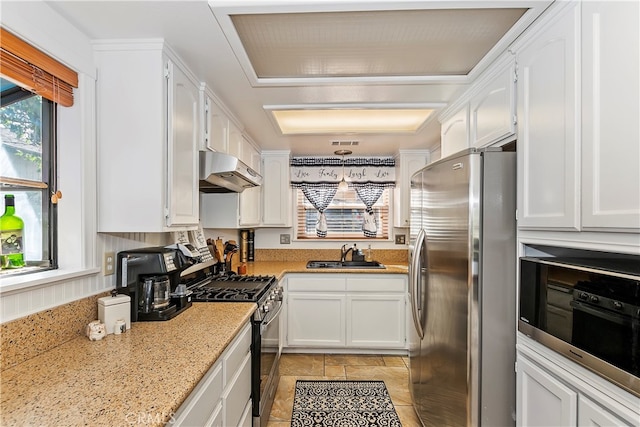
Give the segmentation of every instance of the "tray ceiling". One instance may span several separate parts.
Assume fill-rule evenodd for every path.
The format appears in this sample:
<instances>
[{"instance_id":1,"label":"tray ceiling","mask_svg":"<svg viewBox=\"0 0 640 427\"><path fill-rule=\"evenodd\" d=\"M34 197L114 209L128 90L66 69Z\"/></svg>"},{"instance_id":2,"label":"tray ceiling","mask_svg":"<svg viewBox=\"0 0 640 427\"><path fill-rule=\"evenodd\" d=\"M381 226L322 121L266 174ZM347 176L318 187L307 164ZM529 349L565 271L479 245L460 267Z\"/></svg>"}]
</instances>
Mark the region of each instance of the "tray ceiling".
<instances>
[{"instance_id":1,"label":"tray ceiling","mask_svg":"<svg viewBox=\"0 0 640 427\"><path fill-rule=\"evenodd\" d=\"M527 8L485 9L401 10L310 13L235 14L230 16L235 32L227 36L238 37L243 50L240 55L248 58L252 73L259 79L279 78L284 79L295 79L313 77L351 77L467 75L490 50L525 13Z\"/></svg>"}]
</instances>

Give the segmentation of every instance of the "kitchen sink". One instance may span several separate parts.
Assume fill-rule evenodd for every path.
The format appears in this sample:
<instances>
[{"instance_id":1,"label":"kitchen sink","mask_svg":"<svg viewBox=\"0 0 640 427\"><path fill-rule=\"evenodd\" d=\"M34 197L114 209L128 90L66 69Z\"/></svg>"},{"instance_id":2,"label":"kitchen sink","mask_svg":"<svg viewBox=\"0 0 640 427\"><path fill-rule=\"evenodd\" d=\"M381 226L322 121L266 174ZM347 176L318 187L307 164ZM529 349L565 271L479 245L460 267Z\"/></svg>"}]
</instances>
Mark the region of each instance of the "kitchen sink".
<instances>
[{"instance_id":1,"label":"kitchen sink","mask_svg":"<svg viewBox=\"0 0 640 427\"><path fill-rule=\"evenodd\" d=\"M379 269L383 269L386 267L378 261L329 261L315 260L307 262L306 268L311 269Z\"/></svg>"}]
</instances>

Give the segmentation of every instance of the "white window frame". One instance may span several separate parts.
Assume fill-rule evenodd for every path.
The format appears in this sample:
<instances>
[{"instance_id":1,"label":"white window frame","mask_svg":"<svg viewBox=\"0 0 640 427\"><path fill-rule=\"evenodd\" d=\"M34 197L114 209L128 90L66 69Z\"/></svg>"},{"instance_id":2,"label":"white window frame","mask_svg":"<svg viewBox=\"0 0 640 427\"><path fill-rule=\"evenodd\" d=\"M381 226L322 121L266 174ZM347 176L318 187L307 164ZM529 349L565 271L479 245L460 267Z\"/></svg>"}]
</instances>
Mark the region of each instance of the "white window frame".
<instances>
[{"instance_id":1,"label":"white window frame","mask_svg":"<svg viewBox=\"0 0 640 427\"><path fill-rule=\"evenodd\" d=\"M100 271L96 261L96 226L95 203L96 173L94 120L84 120L88 113L95 119L93 103L95 88L95 81L79 74L79 89L74 92L75 98L73 107L58 107L57 115L58 141L58 186L64 194L58 205L58 269L0 278L0 295L13 291L50 284L52 282L65 281L85 276L94 275Z\"/></svg>"},{"instance_id":2,"label":"white window frame","mask_svg":"<svg viewBox=\"0 0 640 427\"><path fill-rule=\"evenodd\" d=\"M0 19L0 24L14 34L78 72L79 86L74 92L74 105L70 107L59 107L57 113L58 163L58 185L64 196L58 206L58 269L25 275L0 279L0 298L1 322L63 303L103 292L113 287L111 276L100 281L97 274L101 270L97 255L96 200L96 132L95 87L96 71L91 43L88 37L44 2L4 2ZM30 299L32 309L13 308L16 301Z\"/></svg>"},{"instance_id":3,"label":"white window frame","mask_svg":"<svg viewBox=\"0 0 640 427\"><path fill-rule=\"evenodd\" d=\"M362 232L349 236L333 236L329 233L326 237L322 238L315 235L300 237L300 230L299 212L300 206L298 202L299 197L305 198L298 195L303 191L300 189L293 189L293 216L294 220L295 236L294 240L301 242L337 241L350 241L359 240L373 242L387 242L392 240L393 230L393 199L394 193L392 188L385 189L388 195L387 216L387 237L366 238ZM362 207L364 210L364 203L362 203Z\"/></svg>"}]
</instances>

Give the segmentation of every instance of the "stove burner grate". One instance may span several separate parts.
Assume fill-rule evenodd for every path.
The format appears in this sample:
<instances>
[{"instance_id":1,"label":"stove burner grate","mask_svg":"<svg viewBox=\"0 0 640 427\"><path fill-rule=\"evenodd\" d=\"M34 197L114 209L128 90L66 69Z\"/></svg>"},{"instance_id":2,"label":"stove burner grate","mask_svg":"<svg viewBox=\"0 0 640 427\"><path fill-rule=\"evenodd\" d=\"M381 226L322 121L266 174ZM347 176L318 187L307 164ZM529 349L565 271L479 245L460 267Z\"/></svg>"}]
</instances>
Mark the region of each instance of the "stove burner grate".
<instances>
[{"instance_id":1,"label":"stove burner grate","mask_svg":"<svg viewBox=\"0 0 640 427\"><path fill-rule=\"evenodd\" d=\"M208 282L197 286L192 289L193 293L193 301L242 301L259 302L267 293L272 284L276 281L274 276L249 276L233 275L231 276L222 276L214 277Z\"/></svg>"}]
</instances>

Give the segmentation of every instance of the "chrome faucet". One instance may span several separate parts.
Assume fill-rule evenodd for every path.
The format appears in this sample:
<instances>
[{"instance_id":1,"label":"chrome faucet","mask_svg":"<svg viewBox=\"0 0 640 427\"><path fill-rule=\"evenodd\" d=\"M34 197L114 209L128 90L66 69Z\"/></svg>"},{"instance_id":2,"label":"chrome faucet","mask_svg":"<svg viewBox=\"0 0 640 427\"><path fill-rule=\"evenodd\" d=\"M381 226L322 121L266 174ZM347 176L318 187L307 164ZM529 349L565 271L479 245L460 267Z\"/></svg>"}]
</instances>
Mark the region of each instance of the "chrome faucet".
<instances>
[{"instance_id":1,"label":"chrome faucet","mask_svg":"<svg viewBox=\"0 0 640 427\"><path fill-rule=\"evenodd\" d=\"M346 260L346 257L349 252L353 250L353 247L351 247L347 249L347 244L344 244L341 248L341 257L340 261L343 262L347 261Z\"/></svg>"}]
</instances>

